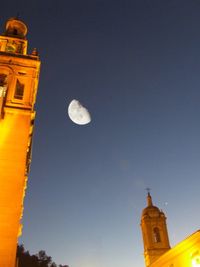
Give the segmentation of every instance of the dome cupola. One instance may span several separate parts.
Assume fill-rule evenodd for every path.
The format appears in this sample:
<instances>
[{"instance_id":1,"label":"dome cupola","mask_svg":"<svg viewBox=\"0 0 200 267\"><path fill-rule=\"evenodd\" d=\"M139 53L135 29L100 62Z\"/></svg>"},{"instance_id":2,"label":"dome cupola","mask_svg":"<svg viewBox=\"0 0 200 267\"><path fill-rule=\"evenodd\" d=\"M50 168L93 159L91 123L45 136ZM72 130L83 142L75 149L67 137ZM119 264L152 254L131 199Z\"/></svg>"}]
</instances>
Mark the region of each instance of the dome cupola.
<instances>
[{"instance_id":1,"label":"dome cupola","mask_svg":"<svg viewBox=\"0 0 200 267\"><path fill-rule=\"evenodd\" d=\"M159 208L153 205L152 198L149 192L148 191L147 198L147 207L143 209L142 213L142 217L145 216L154 217L158 217L162 214L161 213L163 214L164 213L160 211Z\"/></svg>"},{"instance_id":2,"label":"dome cupola","mask_svg":"<svg viewBox=\"0 0 200 267\"><path fill-rule=\"evenodd\" d=\"M6 23L5 29L6 27L5 36L7 36L21 39L25 39L26 37L27 31L27 27L24 22L23 22L17 18L10 18Z\"/></svg>"}]
</instances>

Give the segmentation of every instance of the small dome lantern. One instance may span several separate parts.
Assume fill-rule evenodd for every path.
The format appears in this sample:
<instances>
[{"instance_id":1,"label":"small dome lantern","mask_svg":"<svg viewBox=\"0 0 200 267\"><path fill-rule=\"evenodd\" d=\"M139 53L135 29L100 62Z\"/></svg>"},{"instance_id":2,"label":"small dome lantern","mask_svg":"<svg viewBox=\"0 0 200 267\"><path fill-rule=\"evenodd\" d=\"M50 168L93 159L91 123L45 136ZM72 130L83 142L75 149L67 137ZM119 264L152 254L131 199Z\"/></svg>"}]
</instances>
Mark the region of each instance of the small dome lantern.
<instances>
[{"instance_id":1,"label":"small dome lantern","mask_svg":"<svg viewBox=\"0 0 200 267\"><path fill-rule=\"evenodd\" d=\"M13 37L21 39L25 39L26 37L27 31L27 27L24 22L23 22L20 20L16 18L10 18L6 23L5 29L6 27L5 35L11 37Z\"/></svg>"}]
</instances>

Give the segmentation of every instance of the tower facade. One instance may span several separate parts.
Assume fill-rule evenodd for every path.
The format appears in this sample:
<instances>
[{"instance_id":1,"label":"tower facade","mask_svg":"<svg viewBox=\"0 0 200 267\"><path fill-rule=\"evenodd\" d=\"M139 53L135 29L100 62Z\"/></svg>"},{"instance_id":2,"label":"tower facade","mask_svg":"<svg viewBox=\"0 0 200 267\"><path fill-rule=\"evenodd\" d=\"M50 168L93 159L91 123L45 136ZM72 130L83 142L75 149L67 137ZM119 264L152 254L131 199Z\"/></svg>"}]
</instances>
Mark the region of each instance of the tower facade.
<instances>
[{"instance_id":1,"label":"tower facade","mask_svg":"<svg viewBox=\"0 0 200 267\"><path fill-rule=\"evenodd\" d=\"M21 220L23 212L23 201L25 192L31 157L31 150L32 136L35 116L34 105L36 98L39 77L40 63L39 58L35 50L31 55L27 55L27 42L26 38L27 30L27 26L21 21L15 18L11 18L6 23L5 32L0 37L0 267L15 267L17 241L22 229Z\"/></svg>"},{"instance_id":2,"label":"tower facade","mask_svg":"<svg viewBox=\"0 0 200 267\"><path fill-rule=\"evenodd\" d=\"M157 207L153 205L152 198L149 192L148 191L147 200L147 207L143 210L141 218L141 227L143 239L144 249L144 256L146 267L150 267L153 262L170 249L170 247L167 229L166 220L165 214Z\"/></svg>"}]
</instances>

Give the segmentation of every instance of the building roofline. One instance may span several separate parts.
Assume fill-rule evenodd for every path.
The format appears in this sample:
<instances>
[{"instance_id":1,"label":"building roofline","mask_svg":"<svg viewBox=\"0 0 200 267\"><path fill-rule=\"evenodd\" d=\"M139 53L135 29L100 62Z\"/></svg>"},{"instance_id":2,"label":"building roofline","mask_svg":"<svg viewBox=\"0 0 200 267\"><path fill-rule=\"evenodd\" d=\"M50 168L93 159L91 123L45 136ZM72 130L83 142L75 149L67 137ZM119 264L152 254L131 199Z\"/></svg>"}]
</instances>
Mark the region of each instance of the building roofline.
<instances>
[{"instance_id":1,"label":"building roofline","mask_svg":"<svg viewBox=\"0 0 200 267\"><path fill-rule=\"evenodd\" d=\"M150 267L153 267L155 263L155 266L159 266L157 264L160 262L165 261L165 257L167 259L171 259L176 257L177 254L180 254L181 251L185 251L186 250L194 244L198 242L199 241L200 243L200 229L199 229L193 233L177 244L168 251L165 253L163 255L150 265ZM172 254L171 256L170 258L170 254Z\"/></svg>"}]
</instances>

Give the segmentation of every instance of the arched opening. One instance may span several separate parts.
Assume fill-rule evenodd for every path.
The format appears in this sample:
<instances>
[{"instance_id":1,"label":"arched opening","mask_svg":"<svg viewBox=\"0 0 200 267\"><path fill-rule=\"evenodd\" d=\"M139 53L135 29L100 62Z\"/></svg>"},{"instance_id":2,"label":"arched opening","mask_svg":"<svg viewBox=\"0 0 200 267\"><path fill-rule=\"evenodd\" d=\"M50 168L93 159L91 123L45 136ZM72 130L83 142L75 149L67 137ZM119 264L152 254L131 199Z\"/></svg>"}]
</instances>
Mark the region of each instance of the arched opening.
<instances>
[{"instance_id":1,"label":"arched opening","mask_svg":"<svg viewBox=\"0 0 200 267\"><path fill-rule=\"evenodd\" d=\"M15 91L14 98L17 99L22 100L23 99L24 91L24 84L23 84L17 79Z\"/></svg>"},{"instance_id":2,"label":"arched opening","mask_svg":"<svg viewBox=\"0 0 200 267\"><path fill-rule=\"evenodd\" d=\"M160 231L158 227L156 227L153 229L154 241L156 243L157 243L161 242Z\"/></svg>"},{"instance_id":3,"label":"arched opening","mask_svg":"<svg viewBox=\"0 0 200 267\"><path fill-rule=\"evenodd\" d=\"M13 30L13 35L18 35L18 31L15 27Z\"/></svg>"}]
</instances>

